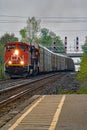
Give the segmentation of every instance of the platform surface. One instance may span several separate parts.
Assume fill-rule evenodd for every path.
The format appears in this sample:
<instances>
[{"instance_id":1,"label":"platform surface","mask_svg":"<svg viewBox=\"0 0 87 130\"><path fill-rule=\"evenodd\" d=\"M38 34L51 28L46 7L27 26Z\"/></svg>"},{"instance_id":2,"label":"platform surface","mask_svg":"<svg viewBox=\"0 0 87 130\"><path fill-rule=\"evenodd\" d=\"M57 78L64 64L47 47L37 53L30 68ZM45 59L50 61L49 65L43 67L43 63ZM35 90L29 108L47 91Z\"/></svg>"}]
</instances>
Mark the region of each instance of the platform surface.
<instances>
[{"instance_id":1,"label":"platform surface","mask_svg":"<svg viewBox=\"0 0 87 130\"><path fill-rule=\"evenodd\" d=\"M35 102L30 106L29 106L22 112L18 115L12 120L5 125L1 130L87 130L87 95L75 95L71 94L73 95L44 95L42 96Z\"/></svg>"}]
</instances>

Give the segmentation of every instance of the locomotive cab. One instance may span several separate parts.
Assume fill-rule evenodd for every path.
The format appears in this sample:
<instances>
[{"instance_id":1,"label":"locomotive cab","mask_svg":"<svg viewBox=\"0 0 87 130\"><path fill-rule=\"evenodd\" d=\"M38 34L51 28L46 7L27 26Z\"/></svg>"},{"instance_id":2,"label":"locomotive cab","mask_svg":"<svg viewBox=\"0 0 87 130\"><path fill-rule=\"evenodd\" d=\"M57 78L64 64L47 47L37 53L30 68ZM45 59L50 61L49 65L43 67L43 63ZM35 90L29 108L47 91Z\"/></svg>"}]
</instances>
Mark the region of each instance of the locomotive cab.
<instances>
[{"instance_id":1,"label":"locomotive cab","mask_svg":"<svg viewBox=\"0 0 87 130\"><path fill-rule=\"evenodd\" d=\"M7 73L10 77L19 76L26 76L30 74L31 72L34 73L38 68L38 57L34 54L36 54L36 50L38 49L34 48L31 48L29 44L19 42L15 42L13 43L9 43L5 45L6 50L5 53L5 69L6 75Z\"/></svg>"}]
</instances>

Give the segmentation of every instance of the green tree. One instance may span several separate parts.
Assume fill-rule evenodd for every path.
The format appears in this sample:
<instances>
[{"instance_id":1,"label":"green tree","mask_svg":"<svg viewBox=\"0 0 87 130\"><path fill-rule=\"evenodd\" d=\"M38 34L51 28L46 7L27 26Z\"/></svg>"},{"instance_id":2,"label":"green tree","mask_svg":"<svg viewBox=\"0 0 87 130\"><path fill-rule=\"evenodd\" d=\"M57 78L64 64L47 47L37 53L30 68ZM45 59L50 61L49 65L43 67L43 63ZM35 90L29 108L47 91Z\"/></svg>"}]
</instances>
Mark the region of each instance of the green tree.
<instances>
[{"instance_id":1,"label":"green tree","mask_svg":"<svg viewBox=\"0 0 87 130\"><path fill-rule=\"evenodd\" d=\"M21 29L20 32L20 33L22 37L22 38L26 38L27 37L26 30L25 29Z\"/></svg>"},{"instance_id":2,"label":"green tree","mask_svg":"<svg viewBox=\"0 0 87 130\"><path fill-rule=\"evenodd\" d=\"M0 78L3 78L5 74L4 73L4 55L5 49L4 48L4 44L0 44Z\"/></svg>"},{"instance_id":3,"label":"green tree","mask_svg":"<svg viewBox=\"0 0 87 130\"><path fill-rule=\"evenodd\" d=\"M24 28L25 29L21 29L20 32L21 38L22 36L21 42L30 42L30 40L27 35L26 29Z\"/></svg>"},{"instance_id":4,"label":"green tree","mask_svg":"<svg viewBox=\"0 0 87 130\"><path fill-rule=\"evenodd\" d=\"M81 61L80 66L80 70L77 75L77 79L82 82L86 81L87 79L87 35L85 38L85 42L83 46L82 47L84 53L82 58Z\"/></svg>"},{"instance_id":5,"label":"green tree","mask_svg":"<svg viewBox=\"0 0 87 130\"><path fill-rule=\"evenodd\" d=\"M66 53L66 51L65 51L63 42L59 36L56 36L55 40L56 39L55 41L57 46L56 52L59 53Z\"/></svg>"},{"instance_id":6,"label":"green tree","mask_svg":"<svg viewBox=\"0 0 87 130\"><path fill-rule=\"evenodd\" d=\"M50 34L49 35L49 30L45 28L42 28L41 31L40 43L47 47L50 46L51 46L52 40L52 38Z\"/></svg>"},{"instance_id":7,"label":"green tree","mask_svg":"<svg viewBox=\"0 0 87 130\"><path fill-rule=\"evenodd\" d=\"M4 63L4 45L9 42L13 42L18 41L18 38L13 35L15 34L11 34L11 35L6 33L6 34L3 35L0 39L0 63Z\"/></svg>"},{"instance_id":8,"label":"green tree","mask_svg":"<svg viewBox=\"0 0 87 130\"><path fill-rule=\"evenodd\" d=\"M13 35L15 34L11 34L11 35L6 33L6 34L3 35L0 39L0 78L3 78L5 76L4 71L4 57L5 51L5 47L4 47L6 43L11 42L18 41L18 38Z\"/></svg>"},{"instance_id":9,"label":"green tree","mask_svg":"<svg viewBox=\"0 0 87 130\"><path fill-rule=\"evenodd\" d=\"M13 35L15 34L11 34L11 35L7 33L3 35L0 39L0 44L5 44L9 42L13 42L18 41L18 38Z\"/></svg>"},{"instance_id":10,"label":"green tree","mask_svg":"<svg viewBox=\"0 0 87 130\"><path fill-rule=\"evenodd\" d=\"M77 78L80 82L81 83L81 87L79 91L78 92L78 93L82 93L87 94L87 36L86 36L84 45L82 47L84 53L82 58L81 61L80 66L80 70L77 74Z\"/></svg>"},{"instance_id":11,"label":"green tree","mask_svg":"<svg viewBox=\"0 0 87 130\"><path fill-rule=\"evenodd\" d=\"M54 41L56 44L56 48L55 52L58 53L66 53L66 51L65 51L63 43L60 37L58 35L57 37L55 33L51 31L51 33L48 29L44 28L42 29L41 30L41 34L40 43L47 47L51 50L53 50L54 44L53 46Z\"/></svg>"},{"instance_id":12,"label":"green tree","mask_svg":"<svg viewBox=\"0 0 87 130\"><path fill-rule=\"evenodd\" d=\"M84 54L81 60L80 67L80 73L79 71L77 77L79 81L83 82L87 80L87 53L84 53Z\"/></svg>"},{"instance_id":13,"label":"green tree","mask_svg":"<svg viewBox=\"0 0 87 130\"><path fill-rule=\"evenodd\" d=\"M87 35L85 38L85 42L83 46L82 47L83 50L86 54L87 52Z\"/></svg>"},{"instance_id":14,"label":"green tree","mask_svg":"<svg viewBox=\"0 0 87 130\"><path fill-rule=\"evenodd\" d=\"M20 34L22 38L21 41L24 42L30 42L28 43L34 42L39 43L44 45L42 46L46 46L48 49L52 50L52 43L55 41L57 45L56 52L59 53L65 53L64 46L62 41L59 36L55 36L57 35L53 32L51 31L48 30L50 29L44 28L40 29L40 20L36 20L36 18L34 17L30 18L28 18L27 23L27 25L24 29L20 30ZM38 32L40 33L39 37L37 36ZM54 40L55 39L57 40Z\"/></svg>"},{"instance_id":15,"label":"green tree","mask_svg":"<svg viewBox=\"0 0 87 130\"><path fill-rule=\"evenodd\" d=\"M0 63L4 63L4 55L5 49L4 48L4 44L0 44Z\"/></svg>"}]
</instances>

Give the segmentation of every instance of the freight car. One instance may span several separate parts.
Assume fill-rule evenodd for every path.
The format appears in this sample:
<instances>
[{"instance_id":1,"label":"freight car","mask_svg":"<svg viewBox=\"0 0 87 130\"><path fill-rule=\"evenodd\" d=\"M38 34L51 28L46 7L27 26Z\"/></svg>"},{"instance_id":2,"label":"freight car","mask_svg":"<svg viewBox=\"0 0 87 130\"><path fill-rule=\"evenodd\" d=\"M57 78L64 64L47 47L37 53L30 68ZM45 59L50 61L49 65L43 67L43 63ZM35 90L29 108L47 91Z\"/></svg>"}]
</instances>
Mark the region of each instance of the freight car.
<instances>
[{"instance_id":1,"label":"freight car","mask_svg":"<svg viewBox=\"0 0 87 130\"><path fill-rule=\"evenodd\" d=\"M5 69L6 75L7 73L10 77L21 76L29 76L31 74L35 75L41 72L45 72L58 71L73 71L75 70L73 61L72 59L67 57L63 55L60 55L56 53L54 53L41 45L40 45L37 47L33 46L35 45L30 45L26 43L18 42L14 42L12 43L7 43L5 46Z\"/></svg>"},{"instance_id":2,"label":"freight car","mask_svg":"<svg viewBox=\"0 0 87 130\"><path fill-rule=\"evenodd\" d=\"M65 71L63 72L68 71L75 71L75 68L74 63L72 59L64 55L63 55L56 53L55 53L51 51L45 47L44 47L41 45L39 45L40 49L39 48L40 57L39 68L40 72L44 72L57 71Z\"/></svg>"}]
</instances>

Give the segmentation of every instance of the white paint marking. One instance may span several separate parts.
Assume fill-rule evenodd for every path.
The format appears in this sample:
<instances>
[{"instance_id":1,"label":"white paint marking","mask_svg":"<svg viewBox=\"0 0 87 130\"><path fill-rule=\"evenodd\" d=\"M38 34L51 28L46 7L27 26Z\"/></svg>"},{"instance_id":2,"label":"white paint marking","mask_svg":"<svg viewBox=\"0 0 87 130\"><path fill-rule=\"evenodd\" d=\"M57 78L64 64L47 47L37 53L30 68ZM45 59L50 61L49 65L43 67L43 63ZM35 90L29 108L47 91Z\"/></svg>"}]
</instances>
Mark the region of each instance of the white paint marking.
<instances>
[{"instance_id":1,"label":"white paint marking","mask_svg":"<svg viewBox=\"0 0 87 130\"><path fill-rule=\"evenodd\" d=\"M45 96L43 96L32 106L19 118L8 130L14 130L19 124L31 111L43 100Z\"/></svg>"},{"instance_id":2,"label":"white paint marking","mask_svg":"<svg viewBox=\"0 0 87 130\"><path fill-rule=\"evenodd\" d=\"M61 100L55 113L53 119L49 128L49 130L55 130L56 125L59 119L60 114L65 100L66 96L64 95L63 95Z\"/></svg>"}]
</instances>

